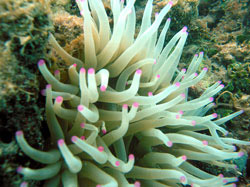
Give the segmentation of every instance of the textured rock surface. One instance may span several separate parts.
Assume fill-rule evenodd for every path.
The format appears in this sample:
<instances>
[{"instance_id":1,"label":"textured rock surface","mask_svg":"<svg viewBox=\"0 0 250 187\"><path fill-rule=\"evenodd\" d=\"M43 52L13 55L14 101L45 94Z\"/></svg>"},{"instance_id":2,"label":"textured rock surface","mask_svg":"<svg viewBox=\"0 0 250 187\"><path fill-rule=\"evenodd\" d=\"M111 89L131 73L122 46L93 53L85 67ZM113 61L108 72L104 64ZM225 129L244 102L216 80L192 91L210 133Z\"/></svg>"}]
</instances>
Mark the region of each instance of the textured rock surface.
<instances>
[{"instance_id":1,"label":"textured rock surface","mask_svg":"<svg viewBox=\"0 0 250 187\"><path fill-rule=\"evenodd\" d=\"M32 1L21 0L17 1L0 1L0 117L0 159L1 163L0 172L0 180L1 186L19 186L21 177L16 174L16 169L19 164L23 164L29 166L31 162L20 150L17 145L14 136L15 131L21 128L29 132L27 137L32 144L36 147L43 147L44 142L43 140L41 126L43 115L43 106L39 94L39 82L37 78L37 70L36 63L38 59L45 57L48 32L52 29L47 12L43 4ZM37 163L32 163L34 168Z\"/></svg>"}]
</instances>

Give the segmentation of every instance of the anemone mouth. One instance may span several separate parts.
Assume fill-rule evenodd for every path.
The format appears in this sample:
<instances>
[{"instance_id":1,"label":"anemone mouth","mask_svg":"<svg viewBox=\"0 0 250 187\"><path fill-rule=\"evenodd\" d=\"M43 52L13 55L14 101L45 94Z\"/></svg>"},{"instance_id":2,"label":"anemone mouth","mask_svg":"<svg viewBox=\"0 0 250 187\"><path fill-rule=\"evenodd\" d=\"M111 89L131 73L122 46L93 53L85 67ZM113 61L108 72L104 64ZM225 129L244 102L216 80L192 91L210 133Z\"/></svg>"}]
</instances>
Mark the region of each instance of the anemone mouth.
<instances>
[{"instance_id":1,"label":"anemone mouth","mask_svg":"<svg viewBox=\"0 0 250 187\"><path fill-rule=\"evenodd\" d=\"M110 1L113 14L113 29L110 28L108 18L101 0L76 0L77 4L84 19L84 59L77 59L71 56L60 47L52 34L50 34L50 43L63 60L70 64L68 71L68 82L61 82L59 70L52 75L43 59L38 62L38 68L48 84L42 93L46 98L46 116L51 138L51 150L47 152L37 150L29 146L25 139L22 131L16 132L16 139L23 152L37 161L48 165L41 169L34 169L19 167L17 171L24 175L24 180L46 180L46 185L81 186L143 186L176 186L180 185L219 186L234 186L235 177L215 176L199 169L191 163L195 160L222 167L235 169L235 165L222 162L224 160L238 158L244 155L244 152L235 152L234 144L250 145L250 143L225 137L219 137L219 133L226 135L227 131L219 125L223 124L244 111L240 111L216 120L217 114L206 115L207 111L213 107L213 98L224 86L218 82L209 87L199 98L188 100L188 88L199 82L205 75L208 69L204 67L200 73L196 72L203 58L203 53L195 54L188 68L180 71L177 68L186 39L188 35L186 26L180 31L164 46L165 37L171 20L167 19L162 31L158 37L158 29L163 19L172 6L172 2L168 3L157 15L151 24L152 0L149 0L145 8L141 26L138 36L134 39L135 27L135 17L134 0L123 1L115 0ZM201 134L202 130L207 130L209 134Z\"/></svg>"}]
</instances>

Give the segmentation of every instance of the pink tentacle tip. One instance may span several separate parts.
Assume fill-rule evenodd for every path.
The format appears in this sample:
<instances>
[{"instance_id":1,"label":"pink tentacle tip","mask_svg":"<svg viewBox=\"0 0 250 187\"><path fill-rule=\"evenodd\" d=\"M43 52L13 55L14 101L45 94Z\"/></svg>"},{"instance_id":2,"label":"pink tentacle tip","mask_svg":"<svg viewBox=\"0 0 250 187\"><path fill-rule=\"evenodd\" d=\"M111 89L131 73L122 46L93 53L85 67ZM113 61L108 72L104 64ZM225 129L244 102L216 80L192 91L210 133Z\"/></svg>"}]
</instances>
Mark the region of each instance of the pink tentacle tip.
<instances>
[{"instance_id":1,"label":"pink tentacle tip","mask_svg":"<svg viewBox=\"0 0 250 187\"><path fill-rule=\"evenodd\" d=\"M240 110L241 115L243 112L244 114L244 110Z\"/></svg>"},{"instance_id":2,"label":"pink tentacle tip","mask_svg":"<svg viewBox=\"0 0 250 187\"><path fill-rule=\"evenodd\" d=\"M116 167L120 166L120 162L118 161L116 161L115 164L115 166L118 166Z\"/></svg>"},{"instance_id":3,"label":"pink tentacle tip","mask_svg":"<svg viewBox=\"0 0 250 187\"><path fill-rule=\"evenodd\" d=\"M142 74L142 70L141 69L137 69L139 70L136 70L136 74L142 75L140 74Z\"/></svg>"},{"instance_id":4,"label":"pink tentacle tip","mask_svg":"<svg viewBox=\"0 0 250 187\"><path fill-rule=\"evenodd\" d=\"M72 136L71 139L72 142L76 142L77 140L77 136Z\"/></svg>"},{"instance_id":5,"label":"pink tentacle tip","mask_svg":"<svg viewBox=\"0 0 250 187\"><path fill-rule=\"evenodd\" d=\"M187 157L188 156L184 155L181 157L183 161L186 161L187 159Z\"/></svg>"},{"instance_id":6,"label":"pink tentacle tip","mask_svg":"<svg viewBox=\"0 0 250 187\"><path fill-rule=\"evenodd\" d=\"M223 84L219 85L223 88L226 86Z\"/></svg>"},{"instance_id":7,"label":"pink tentacle tip","mask_svg":"<svg viewBox=\"0 0 250 187\"><path fill-rule=\"evenodd\" d=\"M203 71L208 71L208 69L209 68L205 67L204 66Z\"/></svg>"},{"instance_id":8,"label":"pink tentacle tip","mask_svg":"<svg viewBox=\"0 0 250 187\"><path fill-rule=\"evenodd\" d=\"M196 125L196 121L192 120L194 121L191 121L191 125L194 126Z\"/></svg>"},{"instance_id":9,"label":"pink tentacle tip","mask_svg":"<svg viewBox=\"0 0 250 187\"><path fill-rule=\"evenodd\" d=\"M59 70L55 70L54 73L54 75L56 75L60 74L60 71Z\"/></svg>"},{"instance_id":10,"label":"pink tentacle tip","mask_svg":"<svg viewBox=\"0 0 250 187\"><path fill-rule=\"evenodd\" d=\"M234 167L237 171L238 167L236 164Z\"/></svg>"},{"instance_id":11,"label":"pink tentacle tip","mask_svg":"<svg viewBox=\"0 0 250 187\"><path fill-rule=\"evenodd\" d=\"M38 65L41 66L45 64L45 61L42 59L41 58L38 62Z\"/></svg>"},{"instance_id":12,"label":"pink tentacle tip","mask_svg":"<svg viewBox=\"0 0 250 187\"><path fill-rule=\"evenodd\" d=\"M221 84L222 81L218 81L218 84Z\"/></svg>"},{"instance_id":13,"label":"pink tentacle tip","mask_svg":"<svg viewBox=\"0 0 250 187\"><path fill-rule=\"evenodd\" d=\"M183 94L182 92L181 97L184 98L186 97L184 92Z\"/></svg>"},{"instance_id":14,"label":"pink tentacle tip","mask_svg":"<svg viewBox=\"0 0 250 187\"><path fill-rule=\"evenodd\" d=\"M102 133L105 134L108 132L104 129L102 129Z\"/></svg>"},{"instance_id":15,"label":"pink tentacle tip","mask_svg":"<svg viewBox=\"0 0 250 187\"><path fill-rule=\"evenodd\" d=\"M168 147L172 147L173 144L172 141L168 141L167 144Z\"/></svg>"},{"instance_id":16,"label":"pink tentacle tip","mask_svg":"<svg viewBox=\"0 0 250 187\"><path fill-rule=\"evenodd\" d=\"M155 16L156 18L159 14L157 11L155 14Z\"/></svg>"},{"instance_id":17,"label":"pink tentacle tip","mask_svg":"<svg viewBox=\"0 0 250 187\"><path fill-rule=\"evenodd\" d=\"M228 180L224 179L223 182L224 184L228 183Z\"/></svg>"},{"instance_id":18,"label":"pink tentacle tip","mask_svg":"<svg viewBox=\"0 0 250 187\"><path fill-rule=\"evenodd\" d=\"M85 68L81 68L80 71L80 73L86 73L86 72Z\"/></svg>"},{"instance_id":19,"label":"pink tentacle tip","mask_svg":"<svg viewBox=\"0 0 250 187\"><path fill-rule=\"evenodd\" d=\"M153 63L154 64L156 64L157 60L156 62L156 58Z\"/></svg>"},{"instance_id":20,"label":"pink tentacle tip","mask_svg":"<svg viewBox=\"0 0 250 187\"><path fill-rule=\"evenodd\" d=\"M180 119L180 115L176 115L176 119Z\"/></svg>"},{"instance_id":21,"label":"pink tentacle tip","mask_svg":"<svg viewBox=\"0 0 250 187\"><path fill-rule=\"evenodd\" d=\"M171 18L168 18L167 21L171 21Z\"/></svg>"},{"instance_id":22,"label":"pink tentacle tip","mask_svg":"<svg viewBox=\"0 0 250 187\"><path fill-rule=\"evenodd\" d=\"M233 187L237 187L237 186L234 182L232 185Z\"/></svg>"},{"instance_id":23,"label":"pink tentacle tip","mask_svg":"<svg viewBox=\"0 0 250 187\"><path fill-rule=\"evenodd\" d=\"M180 180L183 184L186 180L186 177L185 176L181 176L180 179Z\"/></svg>"},{"instance_id":24,"label":"pink tentacle tip","mask_svg":"<svg viewBox=\"0 0 250 187\"><path fill-rule=\"evenodd\" d=\"M80 125L82 129L83 128L85 127L85 123L81 123Z\"/></svg>"},{"instance_id":25,"label":"pink tentacle tip","mask_svg":"<svg viewBox=\"0 0 250 187\"><path fill-rule=\"evenodd\" d=\"M76 108L78 108L78 111L83 111L84 110L84 106L82 105L80 105Z\"/></svg>"},{"instance_id":26,"label":"pink tentacle tip","mask_svg":"<svg viewBox=\"0 0 250 187\"><path fill-rule=\"evenodd\" d=\"M76 68L77 66L77 64L73 64L72 66Z\"/></svg>"},{"instance_id":27,"label":"pink tentacle tip","mask_svg":"<svg viewBox=\"0 0 250 187\"><path fill-rule=\"evenodd\" d=\"M224 175L222 174L217 175L221 178L224 178Z\"/></svg>"},{"instance_id":28,"label":"pink tentacle tip","mask_svg":"<svg viewBox=\"0 0 250 187\"><path fill-rule=\"evenodd\" d=\"M56 96L56 102L61 103L63 101L63 97L62 96L58 96L57 98Z\"/></svg>"},{"instance_id":29,"label":"pink tentacle tip","mask_svg":"<svg viewBox=\"0 0 250 187\"><path fill-rule=\"evenodd\" d=\"M134 160L134 155L132 154L129 155L129 160Z\"/></svg>"},{"instance_id":30,"label":"pink tentacle tip","mask_svg":"<svg viewBox=\"0 0 250 187\"><path fill-rule=\"evenodd\" d=\"M238 155L240 157L244 156L245 153L243 152L239 152Z\"/></svg>"},{"instance_id":31,"label":"pink tentacle tip","mask_svg":"<svg viewBox=\"0 0 250 187\"><path fill-rule=\"evenodd\" d=\"M171 1L170 1L167 3L171 6L173 6L173 2Z\"/></svg>"},{"instance_id":32,"label":"pink tentacle tip","mask_svg":"<svg viewBox=\"0 0 250 187\"><path fill-rule=\"evenodd\" d=\"M102 92L106 91L106 86L102 85L100 88L101 93Z\"/></svg>"},{"instance_id":33,"label":"pink tentacle tip","mask_svg":"<svg viewBox=\"0 0 250 187\"><path fill-rule=\"evenodd\" d=\"M84 15L84 11L82 10L80 11L80 15L84 16L82 15Z\"/></svg>"},{"instance_id":34,"label":"pink tentacle tip","mask_svg":"<svg viewBox=\"0 0 250 187\"><path fill-rule=\"evenodd\" d=\"M186 71L186 69L184 67L181 71L185 73Z\"/></svg>"},{"instance_id":35,"label":"pink tentacle tip","mask_svg":"<svg viewBox=\"0 0 250 187\"><path fill-rule=\"evenodd\" d=\"M123 108L126 109L128 109L128 105L127 104L123 104Z\"/></svg>"},{"instance_id":36,"label":"pink tentacle tip","mask_svg":"<svg viewBox=\"0 0 250 187\"><path fill-rule=\"evenodd\" d=\"M46 89L51 89L52 87L52 85L51 84L47 84L46 87Z\"/></svg>"},{"instance_id":37,"label":"pink tentacle tip","mask_svg":"<svg viewBox=\"0 0 250 187\"><path fill-rule=\"evenodd\" d=\"M46 90L44 89L43 88L40 92L42 96L46 96Z\"/></svg>"},{"instance_id":38,"label":"pink tentacle tip","mask_svg":"<svg viewBox=\"0 0 250 187\"><path fill-rule=\"evenodd\" d=\"M185 26L182 28L182 32L186 32L187 30L187 26Z\"/></svg>"},{"instance_id":39,"label":"pink tentacle tip","mask_svg":"<svg viewBox=\"0 0 250 187\"><path fill-rule=\"evenodd\" d=\"M196 57L198 57L198 54L193 55Z\"/></svg>"},{"instance_id":40,"label":"pink tentacle tip","mask_svg":"<svg viewBox=\"0 0 250 187\"><path fill-rule=\"evenodd\" d=\"M185 113L181 110L180 109L179 114L183 115Z\"/></svg>"},{"instance_id":41,"label":"pink tentacle tip","mask_svg":"<svg viewBox=\"0 0 250 187\"><path fill-rule=\"evenodd\" d=\"M99 184L97 185L95 186L97 187L101 187L101 185Z\"/></svg>"},{"instance_id":42,"label":"pink tentacle tip","mask_svg":"<svg viewBox=\"0 0 250 187\"><path fill-rule=\"evenodd\" d=\"M25 181L21 183L20 186L21 187L28 187L28 183Z\"/></svg>"},{"instance_id":43,"label":"pink tentacle tip","mask_svg":"<svg viewBox=\"0 0 250 187\"><path fill-rule=\"evenodd\" d=\"M180 82L176 82L175 85L176 87L180 87Z\"/></svg>"},{"instance_id":44,"label":"pink tentacle tip","mask_svg":"<svg viewBox=\"0 0 250 187\"><path fill-rule=\"evenodd\" d=\"M16 171L18 172L16 173L18 173L22 172L23 168L22 166L19 166Z\"/></svg>"},{"instance_id":45,"label":"pink tentacle tip","mask_svg":"<svg viewBox=\"0 0 250 187\"><path fill-rule=\"evenodd\" d=\"M23 135L23 131L20 130L16 132L16 136L20 136Z\"/></svg>"},{"instance_id":46,"label":"pink tentacle tip","mask_svg":"<svg viewBox=\"0 0 250 187\"><path fill-rule=\"evenodd\" d=\"M211 102L215 100L213 99L215 98L211 97L209 99Z\"/></svg>"},{"instance_id":47,"label":"pink tentacle tip","mask_svg":"<svg viewBox=\"0 0 250 187\"><path fill-rule=\"evenodd\" d=\"M85 136L81 136L80 138L81 140L85 140Z\"/></svg>"},{"instance_id":48,"label":"pink tentacle tip","mask_svg":"<svg viewBox=\"0 0 250 187\"><path fill-rule=\"evenodd\" d=\"M95 72L94 68L90 68L89 70L88 68L88 74L94 74Z\"/></svg>"},{"instance_id":49,"label":"pink tentacle tip","mask_svg":"<svg viewBox=\"0 0 250 187\"><path fill-rule=\"evenodd\" d=\"M133 105L133 107L138 108L139 107L139 103L138 102L134 102Z\"/></svg>"},{"instance_id":50,"label":"pink tentacle tip","mask_svg":"<svg viewBox=\"0 0 250 187\"><path fill-rule=\"evenodd\" d=\"M215 119L216 118L218 117L217 113L213 113L212 115Z\"/></svg>"},{"instance_id":51,"label":"pink tentacle tip","mask_svg":"<svg viewBox=\"0 0 250 187\"><path fill-rule=\"evenodd\" d=\"M104 151L104 147L103 146L99 146L98 149L101 153L102 152Z\"/></svg>"},{"instance_id":52,"label":"pink tentacle tip","mask_svg":"<svg viewBox=\"0 0 250 187\"><path fill-rule=\"evenodd\" d=\"M134 187L140 187L141 185L139 181L137 181L134 183Z\"/></svg>"},{"instance_id":53,"label":"pink tentacle tip","mask_svg":"<svg viewBox=\"0 0 250 187\"><path fill-rule=\"evenodd\" d=\"M63 144L65 143L63 139L59 139L57 143L58 143L59 146L65 145Z\"/></svg>"},{"instance_id":54,"label":"pink tentacle tip","mask_svg":"<svg viewBox=\"0 0 250 187\"><path fill-rule=\"evenodd\" d=\"M148 96L152 96L154 94L152 92L148 92Z\"/></svg>"},{"instance_id":55,"label":"pink tentacle tip","mask_svg":"<svg viewBox=\"0 0 250 187\"><path fill-rule=\"evenodd\" d=\"M202 51L198 54L203 55L205 53Z\"/></svg>"},{"instance_id":56,"label":"pink tentacle tip","mask_svg":"<svg viewBox=\"0 0 250 187\"><path fill-rule=\"evenodd\" d=\"M160 78L160 75L158 73L156 77L159 78Z\"/></svg>"},{"instance_id":57,"label":"pink tentacle tip","mask_svg":"<svg viewBox=\"0 0 250 187\"><path fill-rule=\"evenodd\" d=\"M194 76L197 77L198 75L197 71L196 73L195 71Z\"/></svg>"},{"instance_id":58,"label":"pink tentacle tip","mask_svg":"<svg viewBox=\"0 0 250 187\"><path fill-rule=\"evenodd\" d=\"M208 145L208 141L204 140L203 139L202 143L205 147L206 146Z\"/></svg>"}]
</instances>

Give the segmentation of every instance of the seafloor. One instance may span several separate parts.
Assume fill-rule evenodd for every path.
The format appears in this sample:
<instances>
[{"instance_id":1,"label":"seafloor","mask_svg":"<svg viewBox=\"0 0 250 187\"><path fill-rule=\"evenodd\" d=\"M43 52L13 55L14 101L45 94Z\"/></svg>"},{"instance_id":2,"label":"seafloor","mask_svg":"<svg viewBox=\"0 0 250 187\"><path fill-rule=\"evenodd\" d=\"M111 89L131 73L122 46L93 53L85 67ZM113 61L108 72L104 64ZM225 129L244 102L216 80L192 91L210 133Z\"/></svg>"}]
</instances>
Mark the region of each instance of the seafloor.
<instances>
[{"instance_id":1,"label":"seafloor","mask_svg":"<svg viewBox=\"0 0 250 187\"><path fill-rule=\"evenodd\" d=\"M35 168L41 167L40 165L24 155L17 145L14 135L17 130L23 129L28 142L36 148L45 149L48 131L44 117L44 99L40 94L40 89L46 84L37 69L37 61L42 58L50 62L52 71L59 68L63 69L65 64L54 52L47 43L49 32L53 32L56 38L66 51L77 57L81 57L79 53L83 47L80 42L83 38L82 21L76 3L72 0L0 0L0 128L0 186L19 186L23 178L15 172L19 165ZM191 89L192 96L199 96L206 87L216 81L221 80L225 86L224 91L220 93L216 100L216 105L213 110L221 116L243 109L245 113L229 122L225 128L230 132L229 136L244 140L249 140L250 134L250 110L249 106L250 100L250 78L249 74L250 70L250 0L175 0L173 8L168 16L172 18L168 39L185 25L188 26L189 36L181 59L180 68L187 66L185 62L190 62L191 55L203 50L205 55L203 66L209 66L209 72L205 79ZM230 170L223 170L224 176L237 175L239 179L238 186L250 186L250 157L244 157L236 162L241 172L237 173ZM137 26L139 26L146 0L136 0L137 19ZM204 164L199 167L214 174L221 173L221 168L210 167ZM154 0L154 12L161 9L167 1ZM29 186L41 186L41 183L32 181ZM243 149L250 155L250 147L237 147ZM109 3L106 3L106 10L110 11Z\"/></svg>"}]
</instances>

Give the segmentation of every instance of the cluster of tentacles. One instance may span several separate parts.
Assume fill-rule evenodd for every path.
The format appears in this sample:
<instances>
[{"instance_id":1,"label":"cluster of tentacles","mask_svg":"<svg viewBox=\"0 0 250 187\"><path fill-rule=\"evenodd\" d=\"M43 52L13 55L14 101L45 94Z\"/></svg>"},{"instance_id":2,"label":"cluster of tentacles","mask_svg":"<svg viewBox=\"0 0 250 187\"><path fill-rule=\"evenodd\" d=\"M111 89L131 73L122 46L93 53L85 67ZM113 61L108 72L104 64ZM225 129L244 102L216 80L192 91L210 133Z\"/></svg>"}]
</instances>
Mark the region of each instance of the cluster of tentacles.
<instances>
[{"instance_id":1,"label":"cluster of tentacles","mask_svg":"<svg viewBox=\"0 0 250 187\"><path fill-rule=\"evenodd\" d=\"M117 0L110 0L113 17L113 24L112 33L107 15L101 0L76 0L84 20L84 59L76 59L63 50L56 41L51 33L50 38L50 43L60 57L69 64L67 82L60 82L60 71L55 71L54 75L49 71L44 60L38 61L38 67L48 84L42 93L46 98L46 117L51 138L51 150L45 151L39 151L29 146L25 139L22 131L16 132L16 139L23 152L36 161L48 165L41 169L34 169L19 167L18 172L24 175L24 180L46 180L45 186L107 186L111 187L122 186L179 186L188 184L192 186L236 186L233 182L238 180L234 177L215 176L199 169L189 161L198 161L222 167L237 169L235 165L224 162L224 160L233 159L243 156L245 152L235 152L235 144L250 145L249 142L225 137L228 133L221 125L244 111L240 111L219 119L216 113L206 115L207 111L213 107L213 96L223 89L223 85L219 81L208 88L199 98L188 100L188 88L198 83L206 75L207 67L197 74L197 70L203 58L203 52L195 55L188 68L180 71L177 68L188 33L186 26L180 31L164 46L166 33L171 19L167 19L159 36L158 29L165 16L172 6L171 1L156 15L154 21L151 25L152 0L149 0L145 8L141 26L138 36L134 39L136 16L135 18L134 0L121 1ZM24 182L23 187L28 183Z\"/></svg>"}]
</instances>

